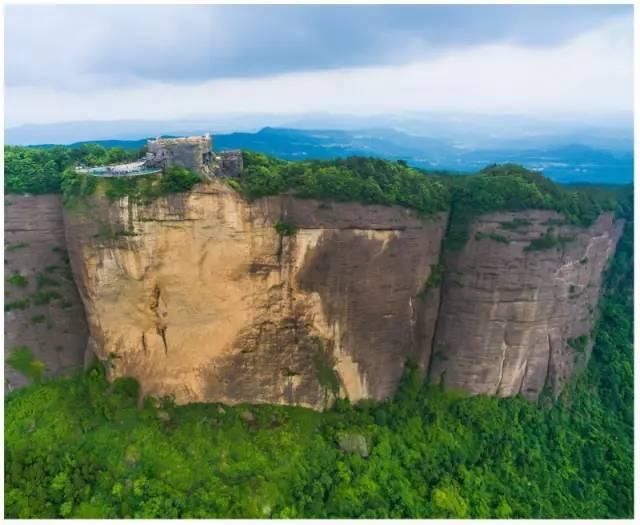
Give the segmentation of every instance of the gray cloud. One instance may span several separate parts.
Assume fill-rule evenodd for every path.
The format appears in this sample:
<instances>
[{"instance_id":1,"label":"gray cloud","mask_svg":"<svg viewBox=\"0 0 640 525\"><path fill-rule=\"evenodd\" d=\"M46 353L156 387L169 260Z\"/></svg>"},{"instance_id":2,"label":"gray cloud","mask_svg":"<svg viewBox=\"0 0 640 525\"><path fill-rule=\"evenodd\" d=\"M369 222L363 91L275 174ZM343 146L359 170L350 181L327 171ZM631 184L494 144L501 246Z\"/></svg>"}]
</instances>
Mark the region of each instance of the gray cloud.
<instances>
[{"instance_id":1,"label":"gray cloud","mask_svg":"<svg viewBox=\"0 0 640 525\"><path fill-rule=\"evenodd\" d=\"M115 6L75 6L7 7L5 19L5 80L9 87L33 86L78 89L99 85L110 87L152 82L189 83L221 78L267 76L281 73L403 63L420 58L426 58L458 48L491 43L508 43L531 47L542 47L558 45L615 17L632 14L632 6L441 6L429 5L395 6Z\"/></svg>"}]
</instances>

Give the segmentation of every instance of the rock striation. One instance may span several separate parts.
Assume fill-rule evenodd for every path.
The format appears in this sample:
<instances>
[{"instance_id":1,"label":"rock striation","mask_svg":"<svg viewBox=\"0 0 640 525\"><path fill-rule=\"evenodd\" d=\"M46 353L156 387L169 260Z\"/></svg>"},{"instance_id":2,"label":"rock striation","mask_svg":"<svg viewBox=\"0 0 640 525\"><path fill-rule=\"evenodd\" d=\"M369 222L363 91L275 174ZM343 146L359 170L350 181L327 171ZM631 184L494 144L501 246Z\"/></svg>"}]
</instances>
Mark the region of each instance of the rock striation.
<instances>
[{"instance_id":1,"label":"rock striation","mask_svg":"<svg viewBox=\"0 0 640 525\"><path fill-rule=\"evenodd\" d=\"M57 375L82 368L88 333L84 315L84 309L71 274L66 251L61 198L57 195L24 196L20 195L8 195L5 199L5 247L4 258L5 280L5 360L16 347L28 347L35 358L43 362L49 375ZM28 379L9 366L5 366L5 392L27 384Z\"/></svg>"},{"instance_id":2,"label":"rock striation","mask_svg":"<svg viewBox=\"0 0 640 525\"><path fill-rule=\"evenodd\" d=\"M363 398L382 399L393 393L408 358L427 367L435 314L432 304L419 297L425 281L438 260L446 214L424 221L405 208L329 203L286 196L265 198L249 204L225 184L216 181L199 185L189 194L172 195L143 206L126 198L111 203L100 197L91 198L90 211L65 211L69 253L90 328L90 348L107 364L110 377L132 376L138 379L145 394L174 396L178 403L197 401L284 403L323 408L337 393L356 401Z\"/></svg>"},{"instance_id":3,"label":"rock striation","mask_svg":"<svg viewBox=\"0 0 640 525\"><path fill-rule=\"evenodd\" d=\"M446 387L461 389L474 394L488 394L503 397L521 394L530 399L536 399L546 386L556 396L570 376L588 360L592 344L591 332L594 325L603 272L622 232L622 221L616 221L610 212L602 215L587 229L564 224L563 217L556 212L531 210L517 213L494 213L479 217L472 223L468 242L460 252L449 251L444 255L446 270L429 375L432 382L442 382ZM552 240L540 248L540 239L543 235Z\"/></svg>"},{"instance_id":4,"label":"rock striation","mask_svg":"<svg viewBox=\"0 0 640 525\"><path fill-rule=\"evenodd\" d=\"M77 289L65 275L65 239L60 198L53 196L28 197L10 196L5 208L5 278L19 272L28 280L25 289L6 283L5 303L30 299L29 307L5 312L5 353L17 345L28 345L52 374L81 365L84 350L104 361L110 378L135 376L146 395L173 396L178 403L200 402L297 404L322 410L337 396L382 400L394 393L407 360L413 360L428 381L475 394L537 398L546 390L555 395L588 362L603 273L621 234L623 223L607 212L586 228L567 225L560 213L537 210L482 215L471 221L467 243L459 250L446 249L447 213L425 219L404 208L304 200L286 194L248 202L222 181L214 179L198 185L189 193L169 195L144 204L125 197L111 202L98 192L82 205L64 210L66 244ZM22 385L25 379L9 369L6 376L12 387ZM38 292L56 291L45 304Z\"/></svg>"}]
</instances>

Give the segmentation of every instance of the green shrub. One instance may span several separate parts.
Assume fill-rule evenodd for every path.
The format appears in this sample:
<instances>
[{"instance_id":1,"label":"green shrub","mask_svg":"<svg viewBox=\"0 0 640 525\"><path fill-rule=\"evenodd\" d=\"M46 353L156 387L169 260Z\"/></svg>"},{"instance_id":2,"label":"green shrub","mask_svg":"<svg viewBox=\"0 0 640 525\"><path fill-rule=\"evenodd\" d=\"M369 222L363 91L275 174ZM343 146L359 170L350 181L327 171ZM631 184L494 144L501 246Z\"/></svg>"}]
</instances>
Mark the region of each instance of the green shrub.
<instances>
[{"instance_id":1,"label":"green shrub","mask_svg":"<svg viewBox=\"0 0 640 525\"><path fill-rule=\"evenodd\" d=\"M4 308L6 312L17 310L25 310L30 306L30 302L28 298L11 302L5 302Z\"/></svg>"},{"instance_id":2,"label":"green shrub","mask_svg":"<svg viewBox=\"0 0 640 525\"><path fill-rule=\"evenodd\" d=\"M431 266L431 271L425 283L424 289L426 290L440 286L445 272L445 267L443 263L439 263Z\"/></svg>"},{"instance_id":3,"label":"green shrub","mask_svg":"<svg viewBox=\"0 0 640 525\"><path fill-rule=\"evenodd\" d=\"M47 291L37 290L31 297L36 305L44 305L49 304L52 300L63 299L60 293L56 291Z\"/></svg>"},{"instance_id":4,"label":"green shrub","mask_svg":"<svg viewBox=\"0 0 640 525\"><path fill-rule=\"evenodd\" d=\"M37 276L37 289L39 290L44 287L49 286L59 286L60 284L59 282L54 279L51 278L44 274L40 273Z\"/></svg>"},{"instance_id":5,"label":"green shrub","mask_svg":"<svg viewBox=\"0 0 640 525\"><path fill-rule=\"evenodd\" d=\"M7 278L7 282L12 285L21 288L26 288L28 285L28 279L24 276L17 272L15 272Z\"/></svg>"},{"instance_id":6,"label":"green shrub","mask_svg":"<svg viewBox=\"0 0 640 525\"><path fill-rule=\"evenodd\" d=\"M39 383L42 379L45 369L45 365L39 360L34 358L30 349L26 346L20 346L13 349L6 361L7 364L28 378L35 383Z\"/></svg>"},{"instance_id":7,"label":"green shrub","mask_svg":"<svg viewBox=\"0 0 640 525\"><path fill-rule=\"evenodd\" d=\"M91 237L103 241L117 240L125 237L132 236L136 236L135 231L126 230L122 226L108 223L104 222L99 222L98 227L98 232Z\"/></svg>"},{"instance_id":8,"label":"green shrub","mask_svg":"<svg viewBox=\"0 0 640 525\"><path fill-rule=\"evenodd\" d=\"M274 225L275 229L279 235L283 236L292 236L296 234L297 228L293 225L289 223L280 220Z\"/></svg>"},{"instance_id":9,"label":"green shrub","mask_svg":"<svg viewBox=\"0 0 640 525\"><path fill-rule=\"evenodd\" d=\"M26 242L19 242L6 246L4 251L9 252L14 251L20 249L30 246L30 243Z\"/></svg>"},{"instance_id":10,"label":"green shrub","mask_svg":"<svg viewBox=\"0 0 640 525\"><path fill-rule=\"evenodd\" d=\"M40 323L45 321L46 319L45 315L40 314L31 317L31 323L34 324Z\"/></svg>"},{"instance_id":11,"label":"green shrub","mask_svg":"<svg viewBox=\"0 0 640 525\"><path fill-rule=\"evenodd\" d=\"M576 240L576 236L556 236L548 230L547 232L538 238L531 241L527 247L525 247L525 251L529 252L534 251L540 251L552 249L558 247L562 247Z\"/></svg>"},{"instance_id":12,"label":"green shrub","mask_svg":"<svg viewBox=\"0 0 640 525\"><path fill-rule=\"evenodd\" d=\"M310 344L315 348L313 356L313 362L315 369L317 378L319 383L324 390L325 400L325 405L328 401L328 395L331 394L334 398L338 395L340 386L339 379L334 368L335 364L333 358L323 349L323 345L316 337Z\"/></svg>"},{"instance_id":13,"label":"green shrub","mask_svg":"<svg viewBox=\"0 0 640 525\"><path fill-rule=\"evenodd\" d=\"M522 218L515 218L511 221L506 221L500 223L501 228L508 230L516 230L526 228L532 224L530 220Z\"/></svg>"},{"instance_id":14,"label":"green shrub","mask_svg":"<svg viewBox=\"0 0 640 525\"><path fill-rule=\"evenodd\" d=\"M195 184L202 182L202 178L197 174L189 169L177 167L170 167L163 173L161 185L163 193L174 193L185 192L191 190Z\"/></svg>"},{"instance_id":15,"label":"green shrub","mask_svg":"<svg viewBox=\"0 0 640 525\"><path fill-rule=\"evenodd\" d=\"M563 219L550 218L543 222L542 225L547 226L552 226L550 227L557 226L561 226L567 224L567 220Z\"/></svg>"},{"instance_id":16,"label":"green shrub","mask_svg":"<svg viewBox=\"0 0 640 525\"><path fill-rule=\"evenodd\" d=\"M567 339L567 343L571 348L580 353L584 353L589 341L589 337L586 335L582 335L575 338L571 338Z\"/></svg>"},{"instance_id":17,"label":"green shrub","mask_svg":"<svg viewBox=\"0 0 640 525\"><path fill-rule=\"evenodd\" d=\"M502 235L494 232L488 232L490 233L482 232L476 232L475 240L479 241L484 239L488 239L504 244L508 244L510 243L509 239Z\"/></svg>"},{"instance_id":18,"label":"green shrub","mask_svg":"<svg viewBox=\"0 0 640 525\"><path fill-rule=\"evenodd\" d=\"M229 178L225 178L224 181L227 185L237 192L241 193L242 191L242 186L238 180Z\"/></svg>"}]
</instances>

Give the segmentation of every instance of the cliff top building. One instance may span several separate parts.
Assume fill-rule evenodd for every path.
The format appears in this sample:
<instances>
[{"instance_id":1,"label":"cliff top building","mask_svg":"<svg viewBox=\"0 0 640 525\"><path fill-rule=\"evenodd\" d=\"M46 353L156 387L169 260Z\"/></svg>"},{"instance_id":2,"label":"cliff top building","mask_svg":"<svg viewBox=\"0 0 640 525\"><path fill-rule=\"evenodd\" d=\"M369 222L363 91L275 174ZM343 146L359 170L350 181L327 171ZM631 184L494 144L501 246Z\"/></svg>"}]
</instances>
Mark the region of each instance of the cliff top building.
<instances>
[{"instance_id":1,"label":"cliff top building","mask_svg":"<svg viewBox=\"0 0 640 525\"><path fill-rule=\"evenodd\" d=\"M190 169L206 177L212 176L215 170L211 136L207 134L203 136L198 136L174 138L158 138L154 140L149 140L147 144L148 151L144 158L146 166L150 168L166 168L172 166L176 166Z\"/></svg>"},{"instance_id":2,"label":"cliff top building","mask_svg":"<svg viewBox=\"0 0 640 525\"><path fill-rule=\"evenodd\" d=\"M242 174L243 166L241 150L233 150L221 152L217 156L213 151L213 144L210 134L202 136L195 136L171 138L158 138L147 141L147 152L141 160L132 163L90 168L78 168L78 171L99 176L132 176L159 172L166 168L174 166L190 169L206 178L223 176L228 177L236 177Z\"/></svg>"}]
</instances>

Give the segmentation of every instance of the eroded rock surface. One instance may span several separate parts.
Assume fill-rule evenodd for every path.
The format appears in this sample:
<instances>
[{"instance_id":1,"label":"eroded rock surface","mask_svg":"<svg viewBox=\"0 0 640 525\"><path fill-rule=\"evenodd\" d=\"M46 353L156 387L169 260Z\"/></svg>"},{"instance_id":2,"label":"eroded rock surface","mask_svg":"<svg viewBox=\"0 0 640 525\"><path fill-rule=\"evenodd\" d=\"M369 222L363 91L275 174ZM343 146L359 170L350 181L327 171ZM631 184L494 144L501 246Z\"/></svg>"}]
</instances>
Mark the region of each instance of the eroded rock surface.
<instances>
[{"instance_id":1,"label":"eroded rock surface","mask_svg":"<svg viewBox=\"0 0 640 525\"><path fill-rule=\"evenodd\" d=\"M4 258L5 280L5 360L16 347L27 346L35 357L45 364L47 375L56 375L81 368L88 335L83 308L68 264L64 231L61 198L56 195L24 196L8 194L5 198L5 251ZM5 366L5 391L28 384L28 379L9 366ZM24 279L16 278L18 274Z\"/></svg>"},{"instance_id":2,"label":"eroded rock surface","mask_svg":"<svg viewBox=\"0 0 640 525\"><path fill-rule=\"evenodd\" d=\"M437 264L446 215L423 221L404 208L300 200L285 196L262 199L249 204L227 187L215 181L184 195L173 195L144 206L122 199L111 204L105 198L92 198L88 209L65 211L69 254L87 314L93 349L107 363L111 377L132 376L138 379L145 393L175 396L177 402L206 401L298 404L321 409L336 389L354 401L363 398L383 399L393 392L408 357L427 367L437 305L421 292L433 266ZM294 235L281 235L274 227L279 220L297 227Z\"/></svg>"},{"instance_id":3,"label":"eroded rock surface","mask_svg":"<svg viewBox=\"0 0 640 525\"><path fill-rule=\"evenodd\" d=\"M394 392L407 358L415 361L431 381L471 392L509 397L520 393L535 400L546 387L555 394L588 361L603 272L621 233L622 223L605 213L589 228L568 227L558 213L543 211L487 214L472 222L468 244L460 251L439 253L447 216L423 220L404 208L301 200L289 196L269 197L249 204L217 180L183 195L172 195L146 205L94 196L86 208L65 211L67 246L89 325L89 349L106 362L111 377L136 376L146 394L173 395L178 402L203 401L299 404L322 409L337 393L353 400L386 398ZM5 356L18 346L27 345L52 375L81 367L87 337L85 315L66 263L61 201L58 196L8 196L5 208L5 305L29 301L25 309L11 307L5 314ZM25 384L27 379L6 366L5 389ZM548 233L560 241L545 249L532 249L532 242ZM276 231L277 222L294 226L293 235ZM27 279L24 287L8 282L17 273ZM443 281L428 278L438 266Z\"/></svg>"},{"instance_id":4,"label":"eroded rock surface","mask_svg":"<svg viewBox=\"0 0 640 525\"><path fill-rule=\"evenodd\" d=\"M432 382L443 382L448 388L458 388L476 394L511 396L521 393L529 399L536 399L547 385L557 395L569 377L587 361L592 345L591 333L594 323L603 272L621 234L622 224L609 213L602 215L591 227L584 229L563 225L562 217L555 212L527 211L528 212L488 214L474 220L466 246L460 252L448 252L445 257L446 270L429 374ZM547 233L562 241L549 249L533 250L530 242Z\"/></svg>"}]
</instances>

